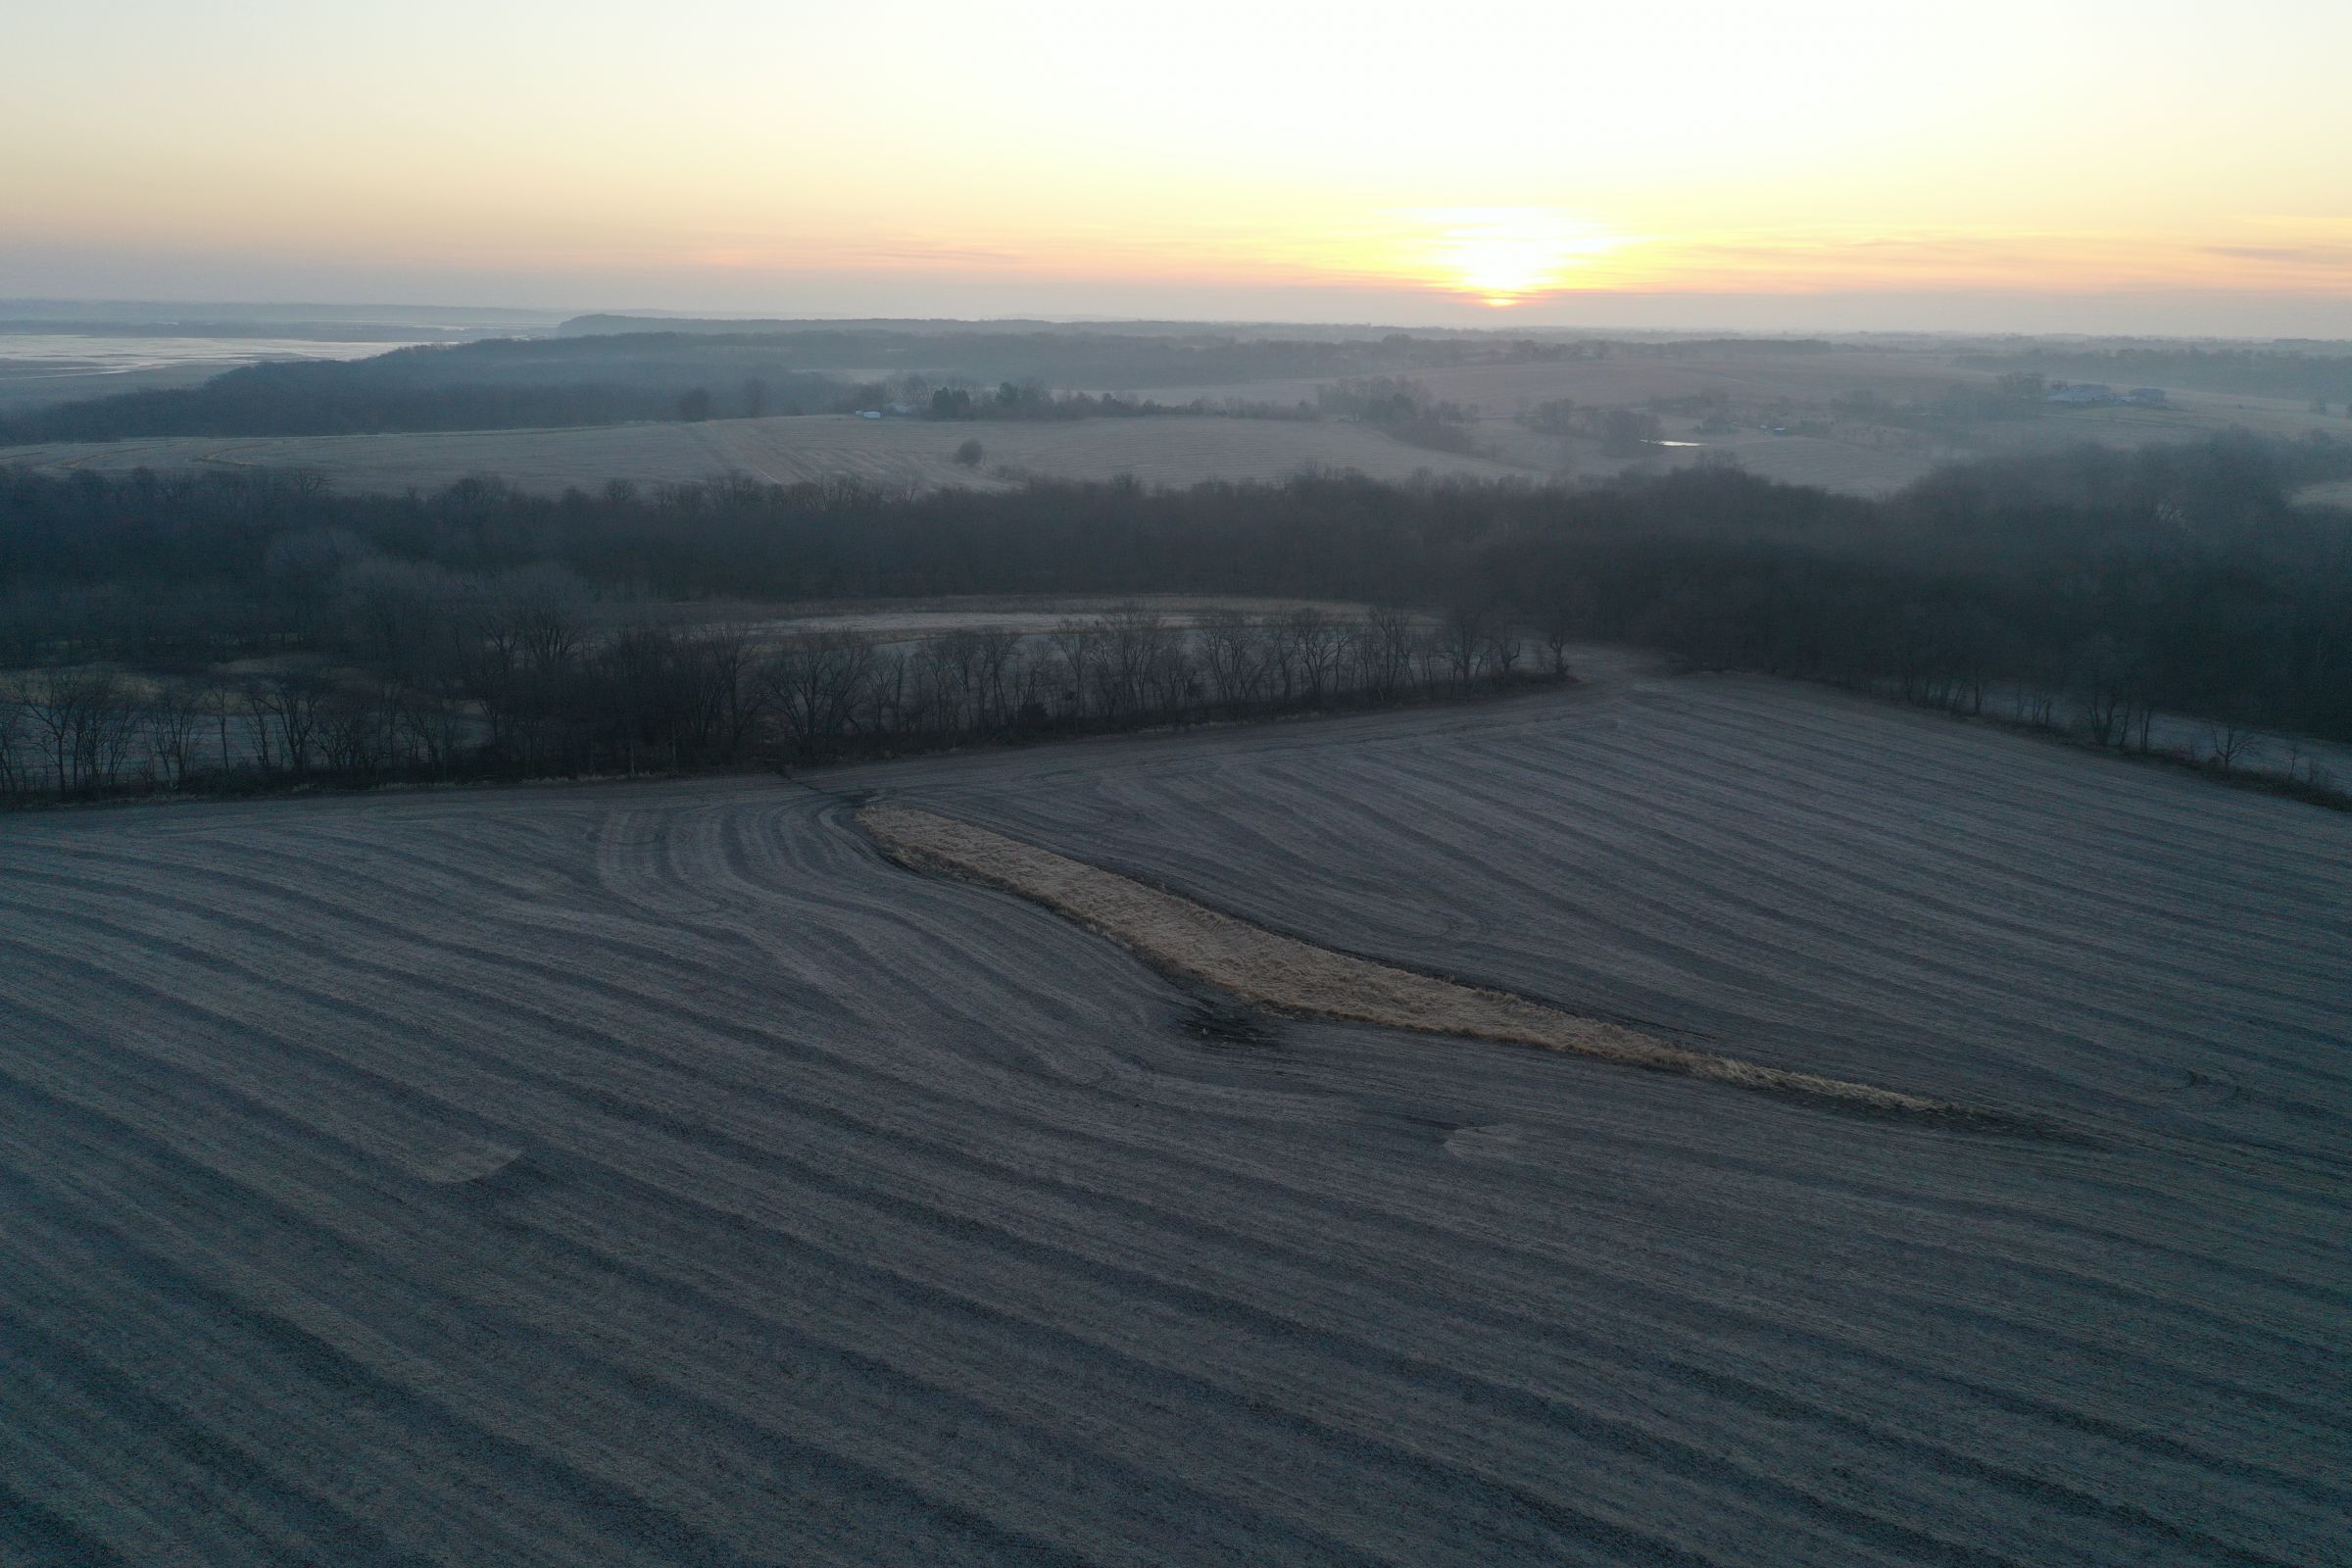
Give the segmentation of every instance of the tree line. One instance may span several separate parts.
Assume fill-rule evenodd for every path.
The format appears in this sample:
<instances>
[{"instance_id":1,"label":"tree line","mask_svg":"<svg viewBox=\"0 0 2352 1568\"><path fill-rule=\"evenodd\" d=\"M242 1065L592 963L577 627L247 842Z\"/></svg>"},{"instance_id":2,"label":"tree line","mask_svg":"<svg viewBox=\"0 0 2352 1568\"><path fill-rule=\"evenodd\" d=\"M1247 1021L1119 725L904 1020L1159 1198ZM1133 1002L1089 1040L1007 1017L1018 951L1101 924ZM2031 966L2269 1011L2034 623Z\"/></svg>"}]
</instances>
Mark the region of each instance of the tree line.
<instances>
[{"instance_id":1,"label":"tree line","mask_svg":"<svg viewBox=\"0 0 2352 1568\"><path fill-rule=\"evenodd\" d=\"M132 436L318 435L567 427L746 416L847 411L856 406L853 387L838 379L768 365L718 386L667 377L415 383L397 374L351 374L349 362L269 362L226 371L196 387L142 390L39 408L0 421L0 445L111 440ZM436 350L405 350L384 359Z\"/></svg>"},{"instance_id":2,"label":"tree line","mask_svg":"<svg viewBox=\"0 0 2352 1568\"><path fill-rule=\"evenodd\" d=\"M1186 623L1138 608L1063 620L1050 633L979 628L901 640L851 629L765 630L740 624L671 625L640 613L612 622L569 574L544 566L470 579L380 564L339 585L334 609L342 631L309 654L245 668L130 672L100 665L33 666L0 681L0 800L71 800L122 794L681 771L758 763L789 765L1004 740L1016 741L1431 698L1568 673L1561 646L1538 671L1516 628L1495 617L1460 612L1433 621L1396 609L1345 617L1308 606L1273 617L1219 611Z\"/></svg>"},{"instance_id":3,"label":"tree line","mask_svg":"<svg viewBox=\"0 0 2352 1568\"><path fill-rule=\"evenodd\" d=\"M329 764L433 771L466 758L505 771L691 767L745 760L742 736L808 710L815 687L751 683L775 649L716 647L659 608L713 598L802 602L958 595L1248 596L1377 604L1421 612L1424 625L1481 626L1492 650L1463 664L1414 654L1415 687L1516 668L1525 650L1589 638L1651 646L1689 662L1840 682L1963 710L2076 718L2107 745L2144 745L2157 710L2352 740L2352 514L2292 504L2299 485L2352 471L2352 443L2231 438L2124 454L2095 448L1959 466L1887 500L1862 500L1704 468L1577 487L1442 480L1389 486L1345 473L1157 491L1130 482L906 494L841 483L784 488L746 480L531 496L485 478L427 495L350 495L300 474L0 475L0 670L16 671L19 732L39 734L49 781L121 771L112 712L153 688L188 686L223 766L232 751L281 775ZM1188 667L1106 688L1078 681L1077 719L1183 711L1250 698L1216 672L1203 630L1181 641ZM1064 710L1037 690L987 705L988 724L1029 734ZM1399 687L1363 674L1358 632L1344 689L1368 701ZM736 671L732 697L694 674L711 660ZM867 677L896 656L838 652Z\"/></svg>"},{"instance_id":4,"label":"tree line","mask_svg":"<svg viewBox=\"0 0 2352 1568\"><path fill-rule=\"evenodd\" d=\"M2286 342L2265 345L2105 344L2095 342L2035 344L2023 349L1963 353L1954 363L1974 368L2128 386L2137 384L2196 388L2218 392L2352 404L2352 354L2335 344Z\"/></svg>"},{"instance_id":5,"label":"tree line","mask_svg":"<svg viewBox=\"0 0 2352 1568\"><path fill-rule=\"evenodd\" d=\"M874 385L862 406L911 411L929 418L948 421L1015 420L1050 422L1092 418L1201 416L1311 419L1315 411L1304 405L1283 405L1229 398L1213 402L1200 398L1179 405L1111 393L1056 392L1041 384L1004 381L993 389L957 384L934 386L924 377L910 376Z\"/></svg>"}]
</instances>

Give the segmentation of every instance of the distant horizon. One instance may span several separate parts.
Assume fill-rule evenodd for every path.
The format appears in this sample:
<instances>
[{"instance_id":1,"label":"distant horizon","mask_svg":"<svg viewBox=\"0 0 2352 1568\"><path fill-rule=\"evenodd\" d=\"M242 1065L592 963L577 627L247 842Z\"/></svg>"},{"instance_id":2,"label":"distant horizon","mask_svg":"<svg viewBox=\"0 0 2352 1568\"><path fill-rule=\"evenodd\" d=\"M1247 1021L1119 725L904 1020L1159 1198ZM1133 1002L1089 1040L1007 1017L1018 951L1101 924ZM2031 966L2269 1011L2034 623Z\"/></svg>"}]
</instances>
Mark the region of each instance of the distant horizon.
<instances>
[{"instance_id":1,"label":"distant horizon","mask_svg":"<svg viewBox=\"0 0 2352 1568\"><path fill-rule=\"evenodd\" d=\"M1243 328L1371 329L1513 332L1754 336L2107 338L2192 341L2352 342L2352 303L2347 301L2333 329L2210 318L2198 328L2172 312L2160 327L2092 320L2056 298L2034 302L2051 317L2038 324L1931 323L1892 314L1860 321L1806 318L1801 306L1813 296L1734 296L1779 316L1773 320L1695 317L1688 320L1573 318L1556 309L1467 314L1445 317L1214 314L1202 311L1059 312L1045 309L975 313L904 307L852 310L783 304L682 306L370 298L26 294L0 296L0 321L31 327L43 315L12 316L12 311L43 309L52 319L135 327L208 321L207 311L251 316L256 321L343 325L401 324L363 314L374 311L393 318L440 313L482 318L520 316L545 318L548 324L598 315L660 320L965 322L980 325L1032 321L1058 326L1159 324ZM1606 296L1613 305L1653 305L1691 296ZM182 317L107 317L106 312L187 312ZM2016 305L2014 298L1974 302L1980 306Z\"/></svg>"},{"instance_id":2,"label":"distant horizon","mask_svg":"<svg viewBox=\"0 0 2352 1568\"><path fill-rule=\"evenodd\" d=\"M0 102L0 139L42 152L0 167L0 295L128 299L641 302L634 308L808 318L1084 318L1749 332L1885 331L2352 339L2352 195L2339 146L2340 63L2352 57L2352 9L2336 0L2246 0L2224 19L2192 0L1985 0L1962 10L1806 0L1770 8L1698 0L1669 16L1491 0L1443 16L1402 1L1204 0L1176 12L1028 0L980 9L917 0L887 10L699 0L656 14L622 0L569 4L122 0L109 7L17 7L0 31L24 77Z\"/></svg>"}]
</instances>

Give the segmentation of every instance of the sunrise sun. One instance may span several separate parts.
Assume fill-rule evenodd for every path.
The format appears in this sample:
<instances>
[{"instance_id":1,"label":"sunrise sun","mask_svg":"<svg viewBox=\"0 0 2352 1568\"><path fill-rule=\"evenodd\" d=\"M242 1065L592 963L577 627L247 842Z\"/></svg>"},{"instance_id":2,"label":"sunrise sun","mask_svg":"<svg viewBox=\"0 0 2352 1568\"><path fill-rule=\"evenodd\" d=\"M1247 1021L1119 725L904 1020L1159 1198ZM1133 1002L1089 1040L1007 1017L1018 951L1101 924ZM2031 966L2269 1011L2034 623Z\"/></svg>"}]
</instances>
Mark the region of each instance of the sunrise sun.
<instances>
[{"instance_id":1,"label":"sunrise sun","mask_svg":"<svg viewBox=\"0 0 2352 1568\"><path fill-rule=\"evenodd\" d=\"M1427 232L1425 273L1441 286L1476 297L1488 305L1503 309L1532 297L1567 286L1575 270L1624 241L1553 208L1451 208L1419 211L1411 215Z\"/></svg>"}]
</instances>

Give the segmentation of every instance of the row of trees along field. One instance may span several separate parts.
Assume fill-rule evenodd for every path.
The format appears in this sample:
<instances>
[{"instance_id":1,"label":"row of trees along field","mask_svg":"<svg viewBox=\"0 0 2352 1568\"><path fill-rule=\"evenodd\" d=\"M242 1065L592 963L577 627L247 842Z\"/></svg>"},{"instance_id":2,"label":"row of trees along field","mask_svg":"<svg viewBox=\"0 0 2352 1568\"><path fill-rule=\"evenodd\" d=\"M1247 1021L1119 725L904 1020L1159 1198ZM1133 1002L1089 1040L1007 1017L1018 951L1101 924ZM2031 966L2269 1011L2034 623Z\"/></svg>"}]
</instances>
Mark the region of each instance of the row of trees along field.
<instances>
[{"instance_id":1,"label":"row of trees along field","mask_svg":"<svg viewBox=\"0 0 2352 1568\"><path fill-rule=\"evenodd\" d=\"M1431 623L1399 610L1339 617L1309 606L1273 618L1219 612L1181 625L1140 609L1066 619L1049 633L975 629L917 639L887 639L851 630L768 632L738 625L676 626L635 617L612 622L561 568L527 567L476 578L378 563L342 582L321 652L196 672L128 674L106 666L32 667L0 687L0 793L18 801L139 792L691 769L872 755L1427 698L1529 679L1526 640L1505 620L1460 612ZM1564 639L1550 645L1544 674L1565 678Z\"/></svg>"},{"instance_id":2,"label":"row of trees along field","mask_svg":"<svg viewBox=\"0 0 2352 1568\"><path fill-rule=\"evenodd\" d=\"M2352 522L2342 511L2292 505L2295 488L2352 471L2352 443L2231 438L2124 454L2094 448L1954 467L1888 501L1860 500L1706 469L1580 488L1443 481L1394 487L1345 475L1155 491L1129 482L904 495L842 484L781 488L748 480L535 498L478 479L431 495L347 496L300 474L0 476L0 670L13 671L12 733L46 735L47 777L107 779L123 768L104 722L62 744L53 682L97 682L66 708L137 707L168 682L236 688L209 698L214 753L258 772L541 771L738 761L762 724L790 751L838 742L783 705L791 682L743 674L783 650L717 648L629 608L724 597L774 602L1046 594L1267 596L1400 606L1478 627L1651 645L1697 665L1748 668L1889 691L1942 707L2082 721L2108 744L2143 744L2156 710L2352 740ZM223 741L221 705L275 704L267 740ZM733 695L671 696L710 660L738 665ZM1230 701L1215 672L1189 670L1171 691L1199 678L1205 708ZM870 693L841 735L881 733ZM1079 712L1109 717L1113 705L1082 682ZM1348 691L1378 697L1386 685L1350 674ZM366 694L369 719L331 716ZM1209 658L1197 637L1179 642L1188 662ZM130 720L141 736L178 721Z\"/></svg>"}]
</instances>

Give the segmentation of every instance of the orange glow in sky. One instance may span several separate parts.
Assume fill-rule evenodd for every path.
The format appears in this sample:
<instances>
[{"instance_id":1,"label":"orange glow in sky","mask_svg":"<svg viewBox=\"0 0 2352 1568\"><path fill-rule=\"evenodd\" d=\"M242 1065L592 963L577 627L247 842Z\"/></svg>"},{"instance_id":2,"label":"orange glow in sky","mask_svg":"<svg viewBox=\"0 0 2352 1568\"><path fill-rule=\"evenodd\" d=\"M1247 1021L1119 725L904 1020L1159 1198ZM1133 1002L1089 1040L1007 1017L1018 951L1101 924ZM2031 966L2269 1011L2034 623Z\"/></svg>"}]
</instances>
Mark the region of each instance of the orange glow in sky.
<instances>
[{"instance_id":1,"label":"orange glow in sky","mask_svg":"<svg viewBox=\"0 0 2352 1568\"><path fill-rule=\"evenodd\" d=\"M1441 210L1411 215L1435 228L1435 238L1421 274L1425 281L1457 288L1491 307L1507 308L1537 296L1573 285L1575 268L1621 245L1623 241L1552 210L1538 208L1475 208Z\"/></svg>"},{"instance_id":2,"label":"orange glow in sky","mask_svg":"<svg viewBox=\"0 0 2352 1568\"><path fill-rule=\"evenodd\" d=\"M2199 0L1984 0L1963 9L1839 0L1694 0L1667 15L1638 7L1467 0L1445 13L1379 0L1204 0L1177 9L1037 0L863 7L780 0L686 0L655 10L617 0L115 1L107 6L13 6L0 13L0 50L20 68L0 103L0 296L498 301L847 314L1274 316L1292 319L1588 319L1622 299L1848 298L2181 298L2352 303L2352 161L2342 154L2341 66L2352 57L2352 6L2337 0L2243 0L2221 15Z\"/></svg>"}]
</instances>

